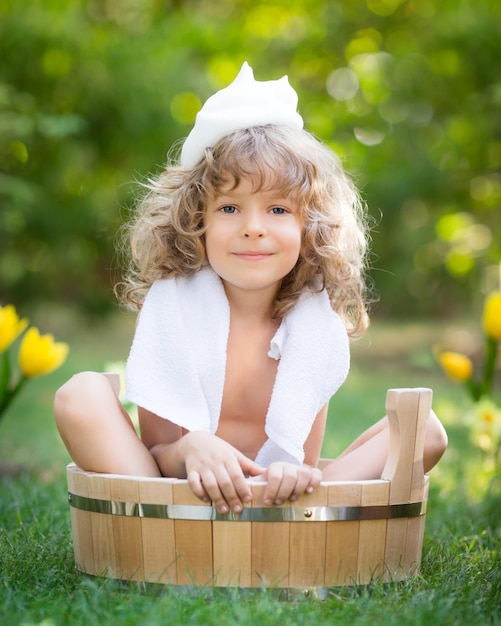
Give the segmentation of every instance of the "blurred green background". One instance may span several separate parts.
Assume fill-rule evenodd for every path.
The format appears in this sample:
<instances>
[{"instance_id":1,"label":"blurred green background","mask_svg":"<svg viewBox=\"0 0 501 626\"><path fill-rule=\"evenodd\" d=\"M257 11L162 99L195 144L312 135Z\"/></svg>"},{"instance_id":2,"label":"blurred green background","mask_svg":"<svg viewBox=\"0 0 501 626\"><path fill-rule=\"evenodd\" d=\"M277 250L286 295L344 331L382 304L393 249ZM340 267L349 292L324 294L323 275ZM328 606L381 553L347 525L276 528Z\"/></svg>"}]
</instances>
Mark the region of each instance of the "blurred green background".
<instances>
[{"instance_id":1,"label":"blurred green background","mask_svg":"<svg viewBox=\"0 0 501 626\"><path fill-rule=\"evenodd\" d=\"M34 306L53 301L100 317L116 307L112 287L121 269L114 249L117 230L128 216L141 180L162 168L170 144L186 136L203 101L234 78L243 60L249 60L259 81L287 75L299 94L299 106L307 128L334 148L359 183L374 219L372 275L381 298L373 313L383 317L443 317L480 308L483 295L499 282L501 215L501 71L501 4L496 0L217 0L4 0L0 5L0 303L13 302L24 315Z\"/></svg>"}]
</instances>

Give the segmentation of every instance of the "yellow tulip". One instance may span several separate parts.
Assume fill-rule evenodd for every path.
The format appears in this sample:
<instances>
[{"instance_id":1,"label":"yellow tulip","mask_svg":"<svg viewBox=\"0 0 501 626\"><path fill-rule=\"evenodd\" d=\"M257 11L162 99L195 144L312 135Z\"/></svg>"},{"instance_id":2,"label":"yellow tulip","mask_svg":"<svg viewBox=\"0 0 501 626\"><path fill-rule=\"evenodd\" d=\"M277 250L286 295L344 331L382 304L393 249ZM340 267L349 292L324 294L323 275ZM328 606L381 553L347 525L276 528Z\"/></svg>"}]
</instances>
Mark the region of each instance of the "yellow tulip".
<instances>
[{"instance_id":1,"label":"yellow tulip","mask_svg":"<svg viewBox=\"0 0 501 626\"><path fill-rule=\"evenodd\" d=\"M13 305L8 305L4 307L0 306L0 353L8 349L14 341L24 330L28 324L28 319L24 318L20 319Z\"/></svg>"},{"instance_id":2,"label":"yellow tulip","mask_svg":"<svg viewBox=\"0 0 501 626\"><path fill-rule=\"evenodd\" d=\"M485 302L483 317L483 326L487 335L493 339L500 341L501 339L501 291L493 291L487 298Z\"/></svg>"},{"instance_id":3,"label":"yellow tulip","mask_svg":"<svg viewBox=\"0 0 501 626\"><path fill-rule=\"evenodd\" d=\"M457 381L466 381L471 378L473 371L473 365L471 360L465 355L455 352L444 352L439 355L438 359L442 367L449 377Z\"/></svg>"},{"instance_id":4,"label":"yellow tulip","mask_svg":"<svg viewBox=\"0 0 501 626\"><path fill-rule=\"evenodd\" d=\"M55 342L53 336L49 334L41 336L37 328L31 327L24 336L21 343L19 353L19 364L22 372L25 377L32 377L46 374L58 368L63 363L67 356L69 348L67 343Z\"/></svg>"}]
</instances>

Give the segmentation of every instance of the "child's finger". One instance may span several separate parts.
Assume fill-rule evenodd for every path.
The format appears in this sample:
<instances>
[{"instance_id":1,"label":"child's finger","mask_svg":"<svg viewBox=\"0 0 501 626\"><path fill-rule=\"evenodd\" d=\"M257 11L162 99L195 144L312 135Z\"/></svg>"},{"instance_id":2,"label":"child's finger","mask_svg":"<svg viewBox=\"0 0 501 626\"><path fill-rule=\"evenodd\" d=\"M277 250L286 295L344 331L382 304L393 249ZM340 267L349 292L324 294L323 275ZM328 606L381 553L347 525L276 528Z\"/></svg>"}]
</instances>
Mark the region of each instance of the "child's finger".
<instances>
[{"instance_id":1,"label":"child's finger","mask_svg":"<svg viewBox=\"0 0 501 626\"><path fill-rule=\"evenodd\" d=\"M234 475L229 474L226 468L217 475L218 487L222 495L221 501L216 501L215 504L221 513L226 513L230 510L236 513L240 513L243 507L237 485L238 481L236 480L238 477L243 478L239 467L238 469L238 474Z\"/></svg>"},{"instance_id":2,"label":"child's finger","mask_svg":"<svg viewBox=\"0 0 501 626\"><path fill-rule=\"evenodd\" d=\"M265 505L278 504L282 504L293 493L297 480L297 475L294 467L286 464L274 463L269 466L266 475L268 483L263 497Z\"/></svg>"},{"instance_id":3,"label":"child's finger","mask_svg":"<svg viewBox=\"0 0 501 626\"><path fill-rule=\"evenodd\" d=\"M310 480L306 492L310 493L316 489L320 484L322 480L323 476L322 471L318 468L311 468Z\"/></svg>"},{"instance_id":4,"label":"child's finger","mask_svg":"<svg viewBox=\"0 0 501 626\"><path fill-rule=\"evenodd\" d=\"M195 471L191 471L187 476L187 480L190 487L192 491L196 496L205 501L208 501L210 498L205 489L200 476L199 472Z\"/></svg>"},{"instance_id":5,"label":"child's finger","mask_svg":"<svg viewBox=\"0 0 501 626\"><path fill-rule=\"evenodd\" d=\"M294 492L290 498L293 502L299 497L305 494L312 494L322 481L322 472L317 468L301 467L298 473L298 478Z\"/></svg>"},{"instance_id":6,"label":"child's finger","mask_svg":"<svg viewBox=\"0 0 501 626\"><path fill-rule=\"evenodd\" d=\"M258 476L263 474L267 470L256 463L244 455L239 452L238 458L240 466L242 471L249 476Z\"/></svg>"},{"instance_id":7,"label":"child's finger","mask_svg":"<svg viewBox=\"0 0 501 626\"><path fill-rule=\"evenodd\" d=\"M252 491L250 483L243 472L247 471L242 467L241 459L238 457L229 461L226 467L231 484L226 485L222 485L222 490L229 505L232 511L236 513L241 512L244 503L252 501ZM253 464L255 468L259 468L260 472L264 470L258 466Z\"/></svg>"},{"instance_id":8,"label":"child's finger","mask_svg":"<svg viewBox=\"0 0 501 626\"><path fill-rule=\"evenodd\" d=\"M221 490L218 478L215 476L214 472L210 470L206 470L201 475L201 481L203 484L204 489L210 499L219 512L224 514L229 511L229 507L224 495Z\"/></svg>"},{"instance_id":9,"label":"child's finger","mask_svg":"<svg viewBox=\"0 0 501 626\"><path fill-rule=\"evenodd\" d=\"M234 484L234 478L228 472L225 466L214 471L210 471L202 473L202 480L205 490L215 506L220 513L225 514L231 510L236 513L241 512L243 506ZM239 468L238 469L241 476L241 472Z\"/></svg>"},{"instance_id":10,"label":"child's finger","mask_svg":"<svg viewBox=\"0 0 501 626\"><path fill-rule=\"evenodd\" d=\"M322 479L322 474L320 470L316 468L303 467L293 466L289 464L276 463L270 465L265 474L268 484L263 497L266 505L277 504L281 504L288 499L295 501L297 498L305 493L312 493L318 486Z\"/></svg>"},{"instance_id":11,"label":"child's finger","mask_svg":"<svg viewBox=\"0 0 501 626\"><path fill-rule=\"evenodd\" d=\"M290 495L290 500L293 501L297 500L297 498L308 492L310 485L314 490L315 484L311 485L311 469L302 467L304 468L298 468L297 479L293 491Z\"/></svg>"}]
</instances>

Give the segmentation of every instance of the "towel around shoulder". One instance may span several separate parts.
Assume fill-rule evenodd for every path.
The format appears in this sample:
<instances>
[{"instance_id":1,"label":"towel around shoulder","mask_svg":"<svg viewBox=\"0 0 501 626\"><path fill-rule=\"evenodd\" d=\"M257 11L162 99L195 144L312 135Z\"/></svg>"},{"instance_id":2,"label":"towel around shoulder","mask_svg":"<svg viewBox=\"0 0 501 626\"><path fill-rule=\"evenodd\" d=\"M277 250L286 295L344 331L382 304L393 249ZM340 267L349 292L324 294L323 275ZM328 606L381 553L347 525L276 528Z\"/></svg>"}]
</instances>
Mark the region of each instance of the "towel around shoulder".
<instances>
[{"instance_id":1,"label":"towel around shoulder","mask_svg":"<svg viewBox=\"0 0 501 626\"><path fill-rule=\"evenodd\" d=\"M149 290L140 313L126 368L126 393L129 400L163 418L167 419L189 431L203 430L214 434L217 430L222 400L230 319L229 305L221 279L207 266L192 276L156 281ZM268 438L255 459L257 463L265 467L275 460L302 464L304 457L303 447L317 414L344 381L349 369L349 344L346 330L339 316L332 309L325 291L318 293L304 293L295 306L285 317L271 342L269 356L280 361L266 418L265 431Z\"/></svg>"}]
</instances>

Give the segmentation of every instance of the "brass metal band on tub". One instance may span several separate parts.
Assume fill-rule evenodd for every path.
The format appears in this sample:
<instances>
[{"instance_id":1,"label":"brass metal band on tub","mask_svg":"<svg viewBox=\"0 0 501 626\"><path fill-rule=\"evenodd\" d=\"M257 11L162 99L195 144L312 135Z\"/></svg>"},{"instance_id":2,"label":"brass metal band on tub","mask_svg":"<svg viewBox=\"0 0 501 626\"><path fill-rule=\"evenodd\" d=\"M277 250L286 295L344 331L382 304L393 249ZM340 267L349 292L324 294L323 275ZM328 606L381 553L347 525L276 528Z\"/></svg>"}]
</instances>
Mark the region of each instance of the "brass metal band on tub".
<instances>
[{"instance_id":1,"label":"brass metal band on tub","mask_svg":"<svg viewBox=\"0 0 501 626\"><path fill-rule=\"evenodd\" d=\"M68 500L71 507L88 512L131 517L179 520L206 521L275 522L315 522L358 521L415 517L426 515L426 501L387 505L353 506L269 507L245 507L241 513L220 514L214 506L173 504L148 504L97 499L68 493Z\"/></svg>"}]
</instances>

